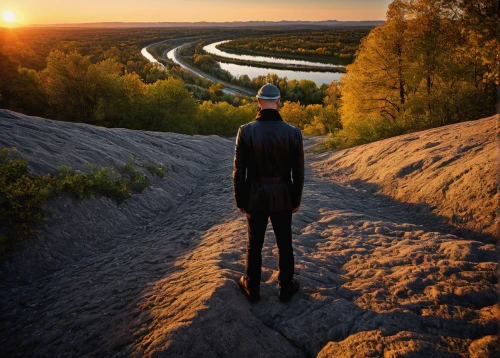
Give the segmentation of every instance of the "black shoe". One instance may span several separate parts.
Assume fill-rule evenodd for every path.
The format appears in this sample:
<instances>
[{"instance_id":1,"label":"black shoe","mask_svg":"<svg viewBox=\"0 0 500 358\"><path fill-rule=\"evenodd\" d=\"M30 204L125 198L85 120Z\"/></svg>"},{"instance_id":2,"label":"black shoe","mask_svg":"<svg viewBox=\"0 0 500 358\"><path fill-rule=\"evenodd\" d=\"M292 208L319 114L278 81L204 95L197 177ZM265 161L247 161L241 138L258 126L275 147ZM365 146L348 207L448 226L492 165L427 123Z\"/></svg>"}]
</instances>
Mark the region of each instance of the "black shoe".
<instances>
[{"instance_id":1,"label":"black shoe","mask_svg":"<svg viewBox=\"0 0 500 358\"><path fill-rule=\"evenodd\" d=\"M242 276L238 282L238 284L242 290L246 295L250 302L255 303L259 301L260 299L260 290L258 289L251 289L248 287L247 280L246 276Z\"/></svg>"},{"instance_id":2,"label":"black shoe","mask_svg":"<svg viewBox=\"0 0 500 358\"><path fill-rule=\"evenodd\" d=\"M290 287L288 287L284 288L280 287L279 292L279 297L280 301L284 302L288 302L297 291L299 290L300 286L300 282L296 279L294 278Z\"/></svg>"}]
</instances>

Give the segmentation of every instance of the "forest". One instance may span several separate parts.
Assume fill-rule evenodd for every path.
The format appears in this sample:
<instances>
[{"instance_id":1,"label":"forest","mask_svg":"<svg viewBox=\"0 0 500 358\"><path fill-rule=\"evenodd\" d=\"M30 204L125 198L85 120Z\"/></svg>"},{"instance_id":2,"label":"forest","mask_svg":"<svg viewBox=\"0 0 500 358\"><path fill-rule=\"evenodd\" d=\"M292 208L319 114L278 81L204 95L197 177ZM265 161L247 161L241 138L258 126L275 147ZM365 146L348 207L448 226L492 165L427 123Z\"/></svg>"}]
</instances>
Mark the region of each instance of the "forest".
<instances>
[{"instance_id":1,"label":"forest","mask_svg":"<svg viewBox=\"0 0 500 358\"><path fill-rule=\"evenodd\" d=\"M169 131L190 134L215 134L227 136L234 136L239 126L254 119L257 112L255 98L227 95L222 92L224 85L198 77L161 57L163 52L188 39L205 36L208 42L221 36L237 36L238 32L215 29L194 30L163 29L1 29L6 40L0 51L0 106L24 113L61 120L90 123L110 127L122 127L146 130ZM218 64L207 56L196 53L201 50L201 44L195 43L190 47L186 47L183 57L185 61L230 82L256 89L269 82L278 83L285 101L301 101L305 104L322 104L327 85L317 87L314 82L282 79L273 74L250 79L247 75L237 79L219 68ZM164 42L150 47L149 51L165 64L168 70L164 71L148 62L140 53L141 47L159 40Z\"/></svg>"},{"instance_id":2,"label":"forest","mask_svg":"<svg viewBox=\"0 0 500 358\"><path fill-rule=\"evenodd\" d=\"M235 135L239 126L254 119L257 111L255 98L223 93L224 84L211 82L184 70L162 56L163 52L186 39L201 39L185 47L181 55L184 61L222 80L255 90L266 83L274 83L281 89L283 104L280 110L283 119L302 129L305 135L329 135L328 147L334 148L347 147L418 130L489 116L495 114L496 90L498 85L497 34L497 4L484 0L459 1L441 0L395 0L389 5L386 23L369 30L319 30L309 31L290 29L287 35L281 29L227 29L207 28L55 29L39 28L0 29L0 107L54 119L89 123L103 126L197 134ZM301 54L319 59L330 51L334 57L343 53L349 64L340 82L318 86L312 81L281 78L272 73L252 79L245 76L235 78L221 69L215 58L203 52L203 44L229 38L236 39L225 44L237 45L238 50L288 51L289 56ZM166 71L149 63L140 53L142 47L156 43L149 49L166 67Z\"/></svg>"}]
</instances>

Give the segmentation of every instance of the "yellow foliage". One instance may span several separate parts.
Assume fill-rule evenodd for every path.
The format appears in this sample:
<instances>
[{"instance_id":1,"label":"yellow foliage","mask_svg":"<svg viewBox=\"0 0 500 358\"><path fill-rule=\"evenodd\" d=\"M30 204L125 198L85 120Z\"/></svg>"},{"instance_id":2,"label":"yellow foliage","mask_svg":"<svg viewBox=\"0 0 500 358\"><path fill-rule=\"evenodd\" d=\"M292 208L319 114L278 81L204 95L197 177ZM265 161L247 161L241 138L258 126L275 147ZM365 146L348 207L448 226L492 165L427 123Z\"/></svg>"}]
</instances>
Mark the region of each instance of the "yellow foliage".
<instances>
[{"instance_id":1,"label":"yellow foliage","mask_svg":"<svg viewBox=\"0 0 500 358\"><path fill-rule=\"evenodd\" d=\"M280 108L280 113L283 120L301 129L303 129L305 125L311 123L313 116L307 111L305 106L301 106L299 102L293 102L285 101L281 110Z\"/></svg>"}]
</instances>

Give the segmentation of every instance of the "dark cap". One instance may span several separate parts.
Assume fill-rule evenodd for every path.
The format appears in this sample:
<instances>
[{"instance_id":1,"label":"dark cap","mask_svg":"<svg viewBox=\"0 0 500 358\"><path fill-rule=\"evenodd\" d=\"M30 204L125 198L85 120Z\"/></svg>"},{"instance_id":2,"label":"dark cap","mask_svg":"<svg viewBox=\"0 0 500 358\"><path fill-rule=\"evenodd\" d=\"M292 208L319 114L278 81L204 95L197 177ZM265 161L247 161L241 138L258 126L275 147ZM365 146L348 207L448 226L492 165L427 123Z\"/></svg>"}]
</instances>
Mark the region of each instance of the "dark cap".
<instances>
[{"instance_id":1,"label":"dark cap","mask_svg":"<svg viewBox=\"0 0 500 358\"><path fill-rule=\"evenodd\" d=\"M280 98L280 93L279 89L275 86L271 84L267 84L263 86L259 89L259 90L256 97L265 100L276 100Z\"/></svg>"}]
</instances>

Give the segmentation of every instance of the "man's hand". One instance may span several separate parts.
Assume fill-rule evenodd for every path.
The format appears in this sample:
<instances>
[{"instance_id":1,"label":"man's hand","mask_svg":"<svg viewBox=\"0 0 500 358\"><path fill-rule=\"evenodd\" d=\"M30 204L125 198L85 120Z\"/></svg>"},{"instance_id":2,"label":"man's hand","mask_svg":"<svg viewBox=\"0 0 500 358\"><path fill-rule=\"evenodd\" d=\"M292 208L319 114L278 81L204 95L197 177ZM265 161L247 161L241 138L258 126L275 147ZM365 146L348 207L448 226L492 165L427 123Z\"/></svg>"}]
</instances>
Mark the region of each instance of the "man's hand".
<instances>
[{"instance_id":1,"label":"man's hand","mask_svg":"<svg viewBox=\"0 0 500 358\"><path fill-rule=\"evenodd\" d=\"M299 207L294 208L292 211L293 214L297 213L299 209L300 205Z\"/></svg>"},{"instance_id":2,"label":"man's hand","mask_svg":"<svg viewBox=\"0 0 500 358\"><path fill-rule=\"evenodd\" d=\"M238 209L241 213L246 214L246 212L244 208L238 208Z\"/></svg>"}]
</instances>

